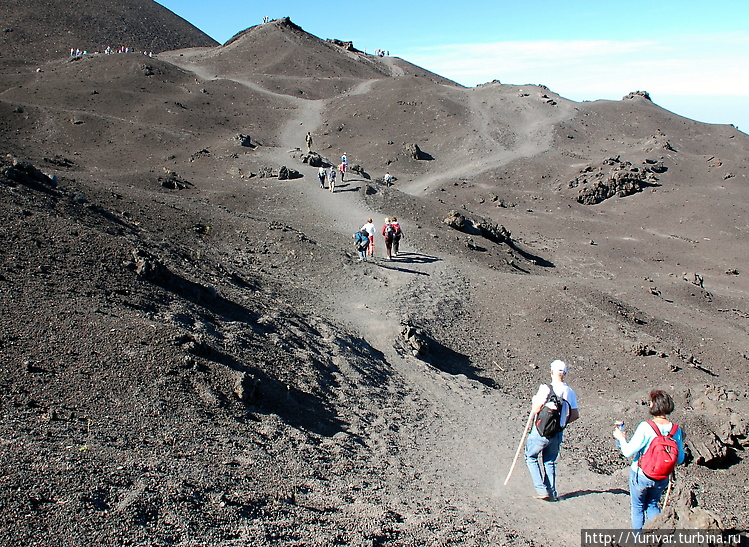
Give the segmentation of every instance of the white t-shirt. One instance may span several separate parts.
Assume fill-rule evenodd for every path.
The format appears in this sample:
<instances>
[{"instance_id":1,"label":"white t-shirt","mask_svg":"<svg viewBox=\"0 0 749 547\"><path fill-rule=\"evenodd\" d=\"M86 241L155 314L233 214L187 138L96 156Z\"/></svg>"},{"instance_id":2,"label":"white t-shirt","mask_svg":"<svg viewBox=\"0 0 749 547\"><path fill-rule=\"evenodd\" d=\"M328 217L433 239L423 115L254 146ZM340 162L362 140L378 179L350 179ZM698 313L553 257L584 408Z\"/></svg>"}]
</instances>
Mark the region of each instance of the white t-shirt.
<instances>
[{"instance_id":1,"label":"white t-shirt","mask_svg":"<svg viewBox=\"0 0 749 547\"><path fill-rule=\"evenodd\" d=\"M565 400L568 404L564 405L560 424L563 428L566 425L570 410L578 408L575 392L569 386L563 382L552 382L551 385L556 395ZM548 384L542 384L533 399L531 403L535 406L544 404L549 394L549 388Z\"/></svg>"},{"instance_id":2,"label":"white t-shirt","mask_svg":"<svg viewBox=\"0 0 749 547\"><path fill-rule=\"evenodd\" d=\"M367 223L362 226L360 230L364 230L368 233L370 237L374 236L376 232L376 226L372 223Z\"/></svg>"}]
</instances>

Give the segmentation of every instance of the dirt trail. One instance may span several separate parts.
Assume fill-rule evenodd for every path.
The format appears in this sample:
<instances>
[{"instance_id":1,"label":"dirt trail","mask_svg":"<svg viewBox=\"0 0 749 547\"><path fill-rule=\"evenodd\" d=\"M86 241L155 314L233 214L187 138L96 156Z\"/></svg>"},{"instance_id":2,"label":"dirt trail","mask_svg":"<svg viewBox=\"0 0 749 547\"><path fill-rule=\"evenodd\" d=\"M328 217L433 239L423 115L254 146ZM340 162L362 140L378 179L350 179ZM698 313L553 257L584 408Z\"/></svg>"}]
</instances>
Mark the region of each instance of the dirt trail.
<instances>
[{"instance_id":1,"label":"dirt trail","mask_svg":"<svg viewBox=\"0 0 749 547\"><path fill-rule=\"evenodd\" d=\"M455 180L468 175L473 177L498 168L521 158L531 157L550 149L553 143L553 124L573 116L574 108L571 104L561 103L557 106L552 118L543 117L529 118L523 126L524 132L514 135L515 144L509 149L500 141L496 132L492 130L492 124L496 122L496 116L475 89L460 90L466 95L471 114L470 126L478 129L476 134L454 151L454 161L445 161L445 165L453 165L452 168L437 171L407 182L399 183L399 190L417 196L429 193L442 182ZM464 162L465 157L470 157L472 161Z\"/></svg>"},{"instance_id":2,"label":"dirt trail","mask_svg":"<svg viewBox=\"0 0 749 547\"><path fill-rule=\"evenodd\" d=\"M383 258L382 240L378 235L376 251L379 258L358 265L367 278L378 279L380 290L361 292L358 278L340 283L332 311L386 358L393 376L393 401L387 408L377 408L378 416L367 433L387 485L387 501L405 515L424 499L438 499L460 505L466 513L482 512L526 536L550 545L577 545L581 528L627 524L628 498L620 489L625 483L621 477L609 477L567 466L563 450L558 469L561 502L554 504L532 499L533 491L522 454L508 487L502 485L515 452L525 421L530 392L513 398L462 375L451 375L397 352L393 343L398 335L403 291L427 290L435 300L460 297L456 283L445 282L462 276L472 283L502 281L495 272L473 270L444 257L437 261L408 261L409 253L423 253L405 238L403 261L386 262ZM357 190L365 180L350 176L334 194L318 187L315 168L300 164L294 165L305 177L284 186L302 215L315 217L320 228L340 235L342 248L352 251L350 235L371 216L379 226L383 217L366 206ZM277 98L293 105L295 110L281 131L278 147L259 149L258 154L279 165L290 164L289 151L303 147L306 131L316 134L325 102L281 96ZM548 135L539 135L531 126L519 148L477 160L473 172L485 170L548 145ZM414 180L406 190L412 192L455 174L447 172ZM208 74L187 63L182 66L204 79ZM351 93L365 92L373 82L367 81L356 87ZM270 94L252 82L233 80L238 83ZM409 218L401 218L405 228L413 224ZM484 115L476 102L475 117Z\"/></svg>"}]
</instances>

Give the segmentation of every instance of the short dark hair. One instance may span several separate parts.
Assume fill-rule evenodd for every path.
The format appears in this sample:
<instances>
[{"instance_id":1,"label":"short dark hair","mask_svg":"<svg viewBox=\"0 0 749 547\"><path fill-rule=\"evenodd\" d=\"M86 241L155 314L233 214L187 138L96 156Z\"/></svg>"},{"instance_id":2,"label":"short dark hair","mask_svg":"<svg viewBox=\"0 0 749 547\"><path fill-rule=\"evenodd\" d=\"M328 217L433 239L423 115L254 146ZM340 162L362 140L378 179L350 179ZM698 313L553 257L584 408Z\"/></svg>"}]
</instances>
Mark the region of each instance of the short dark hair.
<instances>
[{"instance_id":1,"label":"short dark hair","mask_svg":"<svg viewBox=\"0 0 749 547\"><path fill-rule=\"evenodd\" d=\"M673 412L675 407L673 399L669 394L662 390L652 390L650 393L650 401L653 403L649 410L650 414L654 416L667 415Z\"/></svg>"}]
</instances>

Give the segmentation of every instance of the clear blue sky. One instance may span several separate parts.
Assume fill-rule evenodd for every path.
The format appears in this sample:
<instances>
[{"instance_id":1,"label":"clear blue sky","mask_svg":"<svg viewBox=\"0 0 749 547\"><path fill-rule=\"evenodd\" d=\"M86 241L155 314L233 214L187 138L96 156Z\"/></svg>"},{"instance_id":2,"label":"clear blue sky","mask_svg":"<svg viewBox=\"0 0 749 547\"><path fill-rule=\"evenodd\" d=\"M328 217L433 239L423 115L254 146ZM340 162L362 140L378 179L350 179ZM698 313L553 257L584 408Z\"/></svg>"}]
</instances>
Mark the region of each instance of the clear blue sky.
<instances>
[{"instance_id":1,"label":"clear blue sky","mask_svg":"<svg viewBox=\"0 0 749 547\"><path fill-rule=\"evenodd\" d=\"M749 0L630 0L615 3L608 0L533 1L521 0L479 0L415 2L384 0L369 2L318 1L158 0L163 5L222 43L246 28L261 23L264 16L275 18L288 16L298 25L318 37L353 41L356 48L370 52L380 49L469 87L496 79L509 84L542 84L571 100L620 99L630 91L647 90L655 103L678 114L709 123L731 123L749 133Z\"/></svg>"}]
</instances>

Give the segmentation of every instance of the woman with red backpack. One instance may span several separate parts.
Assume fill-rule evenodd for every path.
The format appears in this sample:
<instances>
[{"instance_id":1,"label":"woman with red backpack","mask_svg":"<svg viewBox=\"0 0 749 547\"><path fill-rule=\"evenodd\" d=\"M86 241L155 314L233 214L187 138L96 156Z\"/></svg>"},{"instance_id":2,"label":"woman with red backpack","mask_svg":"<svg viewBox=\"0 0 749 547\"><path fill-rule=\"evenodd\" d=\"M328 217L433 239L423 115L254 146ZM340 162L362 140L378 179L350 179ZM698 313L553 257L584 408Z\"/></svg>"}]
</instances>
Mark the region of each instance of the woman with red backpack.
<instances>
[{"instance_id":1,"label":"woman with red backpack","mask_svg":"<svg viewBox=\"0 0 749 547\"><path fill-rule=\"evenodd\" d=\"M640 530L646 521L651 519L660 513L659 503L662 495L669 483L670 477L676 465L683 463L684 457L683 432L679 426L670 422L666 417L674 411L674 402L669 394L661 390L654 390L650 392L649 412L653 418L639 423L629 443L620 427L615 428L613 435L619 442L622 454L626 457L635 457L630 469L631 520L633 529Z\"/></svg>"}]
</instances>

